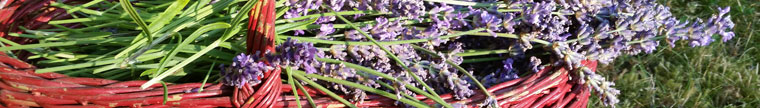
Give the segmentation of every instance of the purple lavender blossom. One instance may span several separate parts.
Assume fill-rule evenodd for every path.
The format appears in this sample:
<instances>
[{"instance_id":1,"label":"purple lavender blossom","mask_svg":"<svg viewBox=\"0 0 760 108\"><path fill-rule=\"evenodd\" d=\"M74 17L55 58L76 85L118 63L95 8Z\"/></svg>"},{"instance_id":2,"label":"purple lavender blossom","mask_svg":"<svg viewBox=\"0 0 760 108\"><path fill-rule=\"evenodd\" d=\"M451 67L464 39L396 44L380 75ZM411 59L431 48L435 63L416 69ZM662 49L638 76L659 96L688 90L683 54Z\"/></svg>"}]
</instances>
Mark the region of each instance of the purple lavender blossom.
<instances>
[{"instance_id":1,"label":"purple lavender blossom","mask_svg":"<svg viewBox=\"0 0 760 108\"><path fill-rule=\"evenodd\" d=\"M513 67L514 63L514 59L510 58L507 59L503 61L502 60L503 65L502 68L499 69L495 72L489 74L484 77L481 82L483 82L485 87L490 87L490 86L498 84L502 82L511 80L519 78L517 70Z\"/></svg>"},{"instance_id":2,"label":"purple lavender blossom","mask_svg":"<svg viewBox=\"0 0 760 108\"><path fill-rule=\"evenodd\" d=\"M541 62L542 64L541 60L534 56L533 56L530 58L530 62L528 66L529 66L532 72L538 72L544 68L545 67L541 66Z\"/></svg>"},{"instance_id":3,"label":"purple lavender blossom","mask_svg":"<svg viewBox=\"0 0 760 108\"><path fill-rule=\"evenodd\" d=\"M219 65L222 69L220 74L223 78L222 83L229 86L234 86L240 88L247 84L252 86L260 83L261 81L258 77L262 77L264 72L270 71L273 67L268 66L268 65L261 61L259 61L257 57L255 57L241 53L233 59L233 63L228 67L223 66L225 65Z\"/></svg>"},{"instance_id":4,"label":"purple lavender blossom","mask_svg":"<svg viewBox=\"0 0 760 108\"><path fill-rule=\"evenodd\" d=\"M298 43L294 40L288 38L285 42L278 46L274 49L280 54L268 55L268 59L270 60L272 64L277 64L287 66L291 66L297 69L302 69L306 71L306 73L314 73L317 71L314 66L316 62L315 57L319 55L324 55L314 47L312 43Z\"/></svg>"},{"instance_id":5,"label":"purple lavender blossom","mask_svg":"<svg viewBox=\"0 0 760 108\"><path fill-rule=\"evenodd\" d=\"M402 16L407 17L413 19L419 19L419 17L425 13L426 9L424 5L423 0L389 0L391 3L390 10L393 14L393 16Z\"/></svg>"},{"instance_id":6,"label":"purple lavender blossom","mask_svg":"<svg viewBox=\"0 0 760 108\"><path fill-rule=\"evenodd\" d=\"M378 17L375 21L378 23L368 31L373 37L379 41L386 41L395 40L396 35L397 36L401 34L399 33L404 29L401 25L401 21L397 20L391 22L386 18L382 17Z\"/></svg>"},{"instance_id":7,"label":"purple lavender blossom","mask_svg":"<svg viewBox=\"0 0 760 108\"><path fill-rule=\"evenodd\" d=\"M320 32L317 35L317 37L328 36L326 35L331 34L336 31L335 30L333 27L333 24L323 24L320 26L320 30L319 28Z\"/></svg>"},{"instance_id":8,"label":"purple lavender blossom","mask_svg":"<svg viewBox=\"0 0 760 108\"><path fill-rule=\"evenodd\" d=\"M548 2L544 1L542 2L536 2L532 3L532 6L524 6L523 9L523 13L521 14L524 19L525 20L522 20L524 23L529 24L535 27L541 27L541 19L543 19L551 16L551 12L555 9L555 7L552 2Z\"/></svg>"},{"instance_id":9,"label":"purple lavender blossom","mask_svg":"<svg viewBox=\"0 0 760 108\"><path fill-rule=\"evenodd\" d=\"M428 13L429 15L430 13L430 19L434 20L433 21L433 25L437 26L440 28L449 28L452 18L451 16L454 14L451 14L455 11L453 7L448 5L444 3L443 3L439 5L441 6L437 6L431 9ZM438 18L441 17L443 18Z\"/></svg>"},{"instance_id":10,"label":"purple lavender blossom","mask_svg":"<svg viewBox=\"0 0 760 108\"><path fill-rule=\"evenodd\" d=\"M719 8L719 13L706 20L679 21L670 13L670 9L651 0L506 0L511 2L508 8L488 7L470 7L412 0L288 0L284 3L292 9L285 13L285 18L293 18L312 14L325 13L329 10L338 11L369 10L392 13L390 14L366 16L362 14L350 15L358 22L370 20L375 23L360 27L360 31L366 31L370 37L379 41L391 41L415 39L432 39L426 42L408 44L386 45L381 46L389 49L391 53L398 56L402 63L391 60L386 53L377 46L371 45L331 45L329 51L316 50L315 45L296 43L289 40L279 47L276 54L269 58L279 64L290 65L308 72L360 83L372 87L378 87L374 81L381 81L393 84L399 97L403 94L413 94L403 85L420 86L399 64L409 66L411 71L440 92L452 92L458 100L472 95L467 78L461 77L458 70L442 61L448 60L460 64L465 59L455 55L467 49L510 49L515 51L508 54L491 54L482 57L510 57L500 63L496 61L489 66L499 68L490 70L482 79L486 86L518 78L520 73L541 71L543 62L552 61L544 64L564 67L581 72L588 76L574 77L580 79L598 92L603 93L607 105L617 103L615 89L610 87L615 83L608 82L601 76L593 74L579 62L583 60L595 60L605 64L624 54L631 55L654 52L663 37L672 48L679 40L691 46L704 46L718 40L712 38L719 35L725 43L736 35L731 31L735 25L730 19L729 8ZM326 40L368 41L366 37L351 29L334 29L331 24L343 23L330 16L321 16L315 24L321 24L319 29L306 30L317 34L310 34ZM372 76L359 76L360 71L345 70L343 65L314 62L313 56L332 58L364 66L401 79L401 82L392 82ZM486 28L485 32L490 33L493 37L484 37L464 36L447 39L437 38L457 31L467 31L478 28ZM329 88L351 94L360 101L367 94L357 89L338 85ZM440 58L417 53L411 46L413 44L431 50L448 53L437 53ZM518 38L495 37L496 33L515 34ZM337 31L343 31L344 37L325 37ZM501 0L467 0L476 2L487 3L501 2ZM409 21L423 21L427 22L409 25L403 25ZM542 40L551 44L545 45L538 45L534 40ZM306 35L305 31L297 30L294 35ZM537 55L542 52L552 52L548 55ZM323 3L333 8L319 7ZM544 48L533 49L533 45ZM397 18L402 20L391 20L387 18ZM480 67L470 65L470 69ZM319 56L326 51L325 56Z\"/></svg>"},{"instance_id":11,"label":"purple lavender blossom","mask_svg":"<svg viewBox=\"0 0 760 108\"><path fill-rule=\"evenodd\" d=\"M455 98L461 100L461 99L465 99L470 96L474 94L473 90L469 89L470 83L466 80L465 80L456 74L457 71L450 71L449 69L451 68L448 64L444 63L434 63L432 64L435 69L441 69L439 70L438 71L438 80L443 80L444 85L442 86L446 88L445 90L449 90L452 91Z\"/></svg>"}]
</instances>

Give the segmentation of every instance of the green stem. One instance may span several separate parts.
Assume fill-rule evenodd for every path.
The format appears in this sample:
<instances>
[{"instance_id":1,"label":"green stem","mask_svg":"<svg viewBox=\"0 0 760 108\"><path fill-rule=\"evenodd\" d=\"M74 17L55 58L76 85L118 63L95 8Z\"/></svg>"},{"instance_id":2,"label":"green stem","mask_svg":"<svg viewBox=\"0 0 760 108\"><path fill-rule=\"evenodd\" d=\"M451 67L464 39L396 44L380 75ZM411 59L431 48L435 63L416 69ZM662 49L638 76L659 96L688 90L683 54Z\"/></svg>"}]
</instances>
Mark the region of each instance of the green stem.
<instances>
[{"instance_id":1,"label":"green stem","mask_svg":"<svg viewBox=\"0 0 760 108\"><path fill-rule=\"evenodd\" d=\"M275 23L276 24L291 22L300 20L312 18L326 16L336 16L335 14L319 13L317 14L312 14L304 16L296 17L297 18L282 19L276 20ZM392 14L388 12L382 12L370 10L366 10L368 11L345 11L337 12L337 15L347 15L364 14L383 15L388 14Z\"/></svg>"},{"instance_id":2,"label":"green stem","mask_svg":"<svg viewBox=\"0 0 760 108\"><path fill-rule=\"evenodd\" d=\"M508 53L512 51L511 49L500 49L496 50L481 50L471 51L467 51L460 53L455 54L458 56L466 57L471 56L473 56L487 55L494 54L499 54Z\"/></svg>"},{"instance_id":3,"label":"green stem","mask_svg":"<svg viewBox=\"0 0 760 108\"><path fill-rule=\"evenodd\" d=\"M509 57L488 57L486 58L481 58L467 59L463 60L462 64L463 63L475 63L482 62L497 61L506 59Z\"/></svg>"},{"instance_id":4,"label":"green stem","mask_svg":"<svg viewBox=\"0 0 760 108\"><path fill-rule=\"evenodd\" d=\"M240 23L242 19L247 18L247 14L251 11L240 11L238 16L235 17L231 22L232 27L226 29L221 38L218 39L206 47L189 57L185 60L173 67L167 70L167 72L163 73L152 79L142 85L141 84L141 89L145 89L151 85L156 83L164 78L169 76L170 75L174 72L182 68L200 57L204 55L213 49L217 47L222 43L236 34L241 30L241 26ZM245 5L243 6L242 10L250 10L256 2L259 2L256 0L250 0L252 1L247 1Z\"/></svg>"},{"instance_id":5,"label":"green stem","mask_svg":"<svg viewBox=\"0 0 760 108\"><path fill-rule=\"evenodd\" d=\"M290 86L291 84L291 90L295 98L296 102L297 108L301 108L302 107L301 104L299 96L297 92L297 90L294 84L294 80L292 76L293 73L291 68L287 67L285 69L287 76L288 79L287 82Z\"/></svg>"},{"instance_id":6,"label":"green stem","mask_svg":"<svg viewBox=\"0 0 760 108\"><path fill-rule=\"evenodd\" d=\"M299 83L294 83L297 88L298 86L298 89L301 89L302 93L305 95L307 100L310 104L312 108L317 108L316 104L313 100L310 95L303 86Z\"/></svg>"},{"instance_id":7,"label":"green stem","mask_svg":"<svg viewBox=\"0 0 760 108\"><path fill-rule=\"evenodd\" d=\"M168 89L166 83L162 81L161 83L163 87L163 98L162 105L166 105L166 104L168 100Z\"/></svg>"},{"instance_id":8,"label":"green stem","mask_svg":"<svg viewBox=\"0 0 760 108\"><path fill-rule=\"evenodd\" d=\"M391 52L384 47L377 43L377 41L367 33L359 28L350 21L338 14L334 11L330 9L327 10L329 10L334 14L341 20L346 23L361 34L365 36L365 38L366 38L372 42L390 56L399 66L403 67L406 72L411 76L427 90L435 97L430 97L433 98L440 98L433 88L429 86L423 81L405 65L396 55ZM446 103L441 104L448 108L453 108L452 106ZM322 5L324 7L328 7L330 6Z\"/></svg>"},{"instance_id":9,"label":"green stem","mask_svg":"<svg viewBox=\"0 0 760 108\"><path fill-rule=\"evenodd\" d=\"M420 108L428 108L430 107L425 104L421 104L405 98L396 98L396 95L392 93L386 92L385 91L369 87L356 83L343 80L326 77L320 75L312 74L307 74L304 72L295 70L293 76L294 76L299 79L302 80L312 83L311 81L310 81L306 78L304 76L321 80L335 83L348 86L366 91L372 93L380 95L388 98L393 99L412 106Z\"/></svg>"},{"instance_id":10,"label":"green stem","mask_svg":"<svg viewBox=\"0 0 760 108\"><path fill-rule=\"evenodd\" d=\"M472 6L473 8L480 7L488 7L497 6L501 8L504 7L508 6L507 5L499 2L495 3L486 3L470 2L466 1L452 0L423 0L426 1L430 2L445 3L451 5L469 6Z\"/></svg>"},{"instance_id":11,"label":"green stem","mask_svg":"<svg viewBox=\"0 0 760 108\"><path fill-rule=\"evenodd\" d=\"M452 60L445 59L446 63L456 68L470 78L471 78L477 87L482 90L482 92L488 96L489 98L493 98L493 97L483 85L478 81L476 77L475 77L466 70L457 64L451 61ZM439 55L434 52L416 45L411 45L414 49L422 51L432 56L440 57Z\"/></svg>"},{"instance_id":12,"label":"green stem","mask_svg":"<svg viewBox=\"0 0 760 108\"><path fill-rule=\"evenodd\" d=\"M150 43L151 42L153 41L151 34L151 32L147 25L144 21L139 15L131 4L129 0L120 0L120 3L122 7L131 17L138 25L142 29L144 34ZM137 36L140 37L142 36Z\"/></svg>"},{"instance_id":13,"label":"green stem","mask_svg":"<svg viewBox=\"0 0 760 108\"><path fill-rule=\"evenodd\" d=\"M519 39L519 37L518 36L514 34L500 33L494 33L498 36L496 37L503 37L508 38ZM544 40L538 39L532 39L529 41L545 45L551 45L551 42L549 42ZM470 34L467 35L480 36L488 36L492 37L494 36L489 33L485 32L479 32ZM462 32L460 31L452 31L455 32Z\"/></svg>"},{"instance_id":14,"label":"green stem","mask_svg":"<svg viewBox=\"0 0 760 108\"><path fill-rule=\"evenodd\" d=\"M378 71L360 65L342 61L326 58L315 58L319 61L329 63L338 64L342 64L346 66L347 67L358 70L360 72L364 72L389 80L393 82L395 82L404 83L399 81L403 79L401 79ZM439 98L434 98L437 96L434 96L410 84L404 84L404 87L415 93L425 96L431 99L437 103L442 104L442 105L446 103L443 99Z\"/></svg>"},{"instance_id":15,"label":"green stem","mask_svg":"<svg viewBox=\"0 0 760 108\"><path fill-rule=\"evenodd\" d=\"M658 36L650 39L640 40L633 41L627 42L626 41L626 45L636 44L645 42L651 40L658 40L667 38L667 36Z\"/></svg>"},{"instance_id":16,"label":"green stem","mask_svg":"<svg viewBox=\"0 0 760 108\"><path fill-rule=\"evenodd\" d=\"M74 41L58 42L41 43L35 44L30 44L22 45L7 47L0 48L0 51L8 51L13 50L28 49L35 48L50 47L67 46L85 44L96 44L112 42L116 42L127 41L135 37L118 37L116 38L105 39L99 40L78 40Z\"/></svg>"},{"instance_id":17,"label":"green stem","mask_svg":"<svg viewBox=\"0 0 760 108\"><path fill-rule=\"evenodd\" d=\"M375 82L386 88L390 89L391 91L395 91L396 89L395 87L391 86L391 85L384 82L383 81L375 80ZM400 94L409 99L418 103L420 103L424 104L425 103L421 101L412 96L409 95L405 93L400 93ZM358 74L365 78L367 77L369 77L363 74ZM421 90L420 90L418 91L425 92Z\"/></svg>"},{"instance_id":18,"label":"green stem","mask_svg":"<svg viewBox=\"0 0 760 108\"><path fill-rule=\"evenodd\" d=\"M375 45L375 43L379 44L380 45L389 45L406 44L415 43L426 42L431 41L437 39L448 39L456 37L458 37L475 33L479 31L485 30L485 28L479 28L471 30L462 32L458 32L451 35L442 36L438 37L434 37L423 39L400 40L396 41L391 41L373 42L351 41L342 41L324 40L316 38L305 37L293 36L282 35L278 35L277 38L281 38L283 39L287 38L291 38L299 40L299 41L316 43L331 44L335 44L344 45L348 44L353 45Z\"/></svg>"},{"instance_id":19,"label":"green stem","mask_svg":"<svg viewBox=\"0 0 760 108\"><path fill-rule=\"evenodd\" d=\"M291 75L298 79L307 83L313 87L319 90L324 92L329 96L346 105L349 107L353 108L357 108L355 105L349 102L336 94L332 92L328 89L315 82L314 82L307 78L297 72L296 73L296 74ZM285 67L288 68L290 67ZM303 74L305 74L304 72Z\"/></svg>"},{"instance_id":20,"label":"green stem","mask_svg":"<svg viewBox=\"0 0 760 108\"><path fill-rule=\"evenodd\" d=\"M198 91L198 93L202 92L209 77L211 72L215 66L216 62L213 62L211 66L210 65L209 69L206 74Z\"/></svg>"}]
</instances>

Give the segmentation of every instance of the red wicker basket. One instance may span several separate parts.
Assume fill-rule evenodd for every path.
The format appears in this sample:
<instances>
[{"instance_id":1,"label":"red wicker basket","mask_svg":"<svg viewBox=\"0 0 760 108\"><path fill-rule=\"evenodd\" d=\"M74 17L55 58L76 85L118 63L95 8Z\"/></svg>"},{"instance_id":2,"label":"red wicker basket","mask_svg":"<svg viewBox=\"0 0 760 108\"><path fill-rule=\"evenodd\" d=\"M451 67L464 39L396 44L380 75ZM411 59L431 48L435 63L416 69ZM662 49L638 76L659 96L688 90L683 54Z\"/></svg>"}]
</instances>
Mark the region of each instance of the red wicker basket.
<instances>
[{"instance_id":1,"label":"red wicker basket","mask_svg":"<svg viewBox=\"0 0 760 108\"><path fill-rule=\"evenodd\" d=\"M24 32L19 26L32 30L39 29L46 29L54 27L46 23L52 20L68 19L73 17L67 13L65 9L49 6L51 3L58 2L62 2L68 4L81 4L81 1L69 0L63 0L59 1L55 0L1 0L0 7L0 37L5 38L14 42L21 44L36 43L36 40L32 39L19 37L9 36L9 33L20 33ZM74 28L81 26L80 24L76 23L66 24L60 25L65 27ZM19 58L24 59L32 54L24 52L22 53L18 53Z\"/></svg>"},{"instance_id":2,"label":"red wicker basket","mask_svg":"<svg viewBox=\"0 0 760 108\"><path fill-rule=\"evenodd\" d=\"M138 87L147 81L118 81L105 79L69 77L65 75L54 73L35 73L35 66L8 56L4 53L0 53L0 107L54 107L58 108L71 107L203 107L245 107L249 108L272 107L296 107L296 101L290 85L283 84L280 79L281 74L279 69L265 73L261 84L241 88L224 86L220 84L206 84L202 91L198 90L205 84L199 83L167 84L166 90L158 83L145 90ZM487 91L493 94L501 107L513 107L517 108L530 107L583 107L587 106L590 89L571 77L574 73L560 66L545 68L541 71L525 77L501 83L490 87ZM21 43L34 42L30 39L23 39L7 36L7 33L18 33L22 32L12 25L21 25L30 29L39 29L50 28L44 24L52 19L62 19L71 17L64 10L47 6L52 0L29 1L25 4L23 0L9 0L8 4L1 10L0 19L0 36ZM255 6L251 13L251 17L249 21L248 52L262 51L274 48L274 0L264 0ZM344 107L344 105L316 89L305 87L305 90L298 89L299 95L304 95L302 91L309 93L319 107ZM397 105L393 99L374 95L370 95L362 102L352 103L359 107L403 107ZM485 101L486 97L483 93L478 92L470 98L463 100L454 99L451 94L444 94L440 96L448 103L456 103L469 107L476 107ZM414 97L430 105L436 103L422 95ZM583 61L584 65L595 71L596 61ZM307 101L301 98L301 107L311 107ZM32 14L37 15L30 20L22 20ZM169 95L164 105L164 92ZM76 24L71 24L66 27L76 27Z\"/></svg>"}]
</instances>

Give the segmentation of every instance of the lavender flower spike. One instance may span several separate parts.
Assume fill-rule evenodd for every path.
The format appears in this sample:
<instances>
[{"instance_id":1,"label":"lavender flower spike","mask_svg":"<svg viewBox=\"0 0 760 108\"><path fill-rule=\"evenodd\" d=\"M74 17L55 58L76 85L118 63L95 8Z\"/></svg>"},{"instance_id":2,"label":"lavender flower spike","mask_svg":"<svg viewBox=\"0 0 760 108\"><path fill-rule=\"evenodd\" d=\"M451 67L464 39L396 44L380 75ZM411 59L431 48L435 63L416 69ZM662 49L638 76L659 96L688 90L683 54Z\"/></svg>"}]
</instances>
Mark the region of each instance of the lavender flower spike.
<instances>
[{"instance_id":1,"label":"lavender flower spike","mask_svg":"<svg viewBox=\"0 0 760 108\"><path fill-rule=\"evenodd\" d=\"M264 63L265 62L260 61L255 57L242 53L233 59L233 63L228 67L221 65L222 69L221 73L220 73L223 77L222 83L229 86L234 86L239 88L243 87L246 83L249 85L255 85L261 83L259 79L260 76L263 76L263 72L266 72L274 68L269 66Z\"/></svg>"},{"instance_id":2,"label":"lavender flower spike","mask_svg":"<svg viewBox=\"0 0 760 108\"><path fill-rule=\"evenodd\" d=\"M298 43L295 40L288 38L285 42L278 46L274 49L280 54L276 55L269 55L267 59L269 59L272 64L277 64L287 66L291 66L297 69L303 69L307 73L314 73L317 71L315 67L316 61L315 56L320 57L324 55L324 54L316 49L312 43Z\"/></svg>"},{"instance_id":3,"label":"lavender flower spike","mask_svg":"<svg viewBox=\"0 0 760 108\"><path fill-rule=\"evenodd\" d=\"M584 84L590 87L596 92L598 93L603 102L605 106L609 106L614 107L615 104L619 102L619 101L616 96L621 93L620 92L620 91L610 86L615 86L614 82L608 81L603 77L602 76L595 73L590 69L586 67L581 67L580 70L581 82L584 82Z\"/></svg>"}]
</instances>

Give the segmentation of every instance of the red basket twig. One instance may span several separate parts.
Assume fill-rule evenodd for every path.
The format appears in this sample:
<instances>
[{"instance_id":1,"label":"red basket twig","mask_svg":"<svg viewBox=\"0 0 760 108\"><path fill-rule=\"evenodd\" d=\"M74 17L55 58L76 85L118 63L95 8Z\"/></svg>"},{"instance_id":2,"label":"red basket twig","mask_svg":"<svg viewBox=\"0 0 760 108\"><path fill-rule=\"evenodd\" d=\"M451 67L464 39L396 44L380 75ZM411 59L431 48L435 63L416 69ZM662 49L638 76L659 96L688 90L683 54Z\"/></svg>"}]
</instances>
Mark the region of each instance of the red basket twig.
<instances>
[{"instance_id":1,"label":"red basket twig","mask_svg":"<svg viewBox=\"0 0 760 108\"><path fill-rule=\"evenodd\" d=\"M51 3L57 2L61 2L67 4L79 4L82 2L75 0L60 0L62 1L54 0L2 0L6 2L1 4L6 4L0 8L0 37L7 39L19 44L23 44L36 43L37 40L28 38L9 36L9 33L20 33L25 32L18 27L20 26L30 30L43 29L53 28L53 26L47 24L50 20L55 20L68 19L73 17L65 11L67 10L61 8L50 6ZM31 55L29 52L20 51L23 52L16 55L21 59L26 60L27 57ZM70 24L62 24L61 26L72 28L76 28L82 26L78 23L72 23Z\"/></svg>"},{"instance_id":2,"label":"red basket twig","mask_svg":"<svg viewBox=\"0 0 760 108\"><path fill-rule=\"evenodd\" d=\"M167 105L162 105L163 97L163 88L157 84L147 89L141 89L138 87L146 81L120 81L92 78L77 78L55 73L46 73L40 74L34 73L34 67L19 60L7 56L1 53L0 78L0 99L4 106L58 107L71 106L104 107L167 107L171 106L180 107L187 106L202 107L292 107L296 106L295 98L291 95L291 86L280 83L278 71L272 71L265 77L267 81L256 88L245 88L225 87L220 84L211 84L205 87L203 92L199 92L202 83L168 84L169 99ZM570 80L570 72L562 68L547 67L539 72L526 77L502 83L489 88L488 91L494 94L502 107L579 107L586 106L590 93L589 88L580 84L575 80ZM393 100L385 97L369 95L364 103L354 103L361 107L391 107L395 105ZM313 97L318 105L337 107L344 105L317 90L306 87L306 91ZM451 94L440 95L447 103L460 103L474 108L485 100L485 96L480 92L465 100L454 100ZM432 101L420 95L414 97L428 104L436 104ZM585 65L591 67L595 66L596 62L586 60ZM304 99L301 104L307 108L307 104ZM236 92L238 96L233 96ZM236 104L232 101L240 102Z\"/></svg>"}]
</instances>

